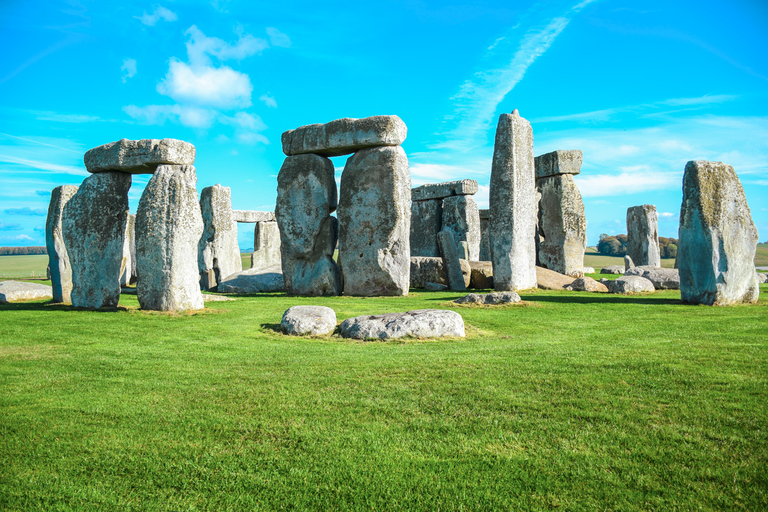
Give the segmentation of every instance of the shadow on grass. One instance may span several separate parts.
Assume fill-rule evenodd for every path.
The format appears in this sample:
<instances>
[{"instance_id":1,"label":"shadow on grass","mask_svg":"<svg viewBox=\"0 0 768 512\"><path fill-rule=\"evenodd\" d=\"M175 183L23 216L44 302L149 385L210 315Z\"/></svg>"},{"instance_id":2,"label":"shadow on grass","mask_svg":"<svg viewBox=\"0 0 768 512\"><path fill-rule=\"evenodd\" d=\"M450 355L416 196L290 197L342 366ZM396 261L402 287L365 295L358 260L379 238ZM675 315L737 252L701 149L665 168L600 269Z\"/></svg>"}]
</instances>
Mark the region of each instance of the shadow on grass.
<instances>
[{"instance_id":1,"label":"shadow on grass","mask_svg":"<svg viewBox=\"0 0 768 512\"><path fill-rule=\"evenodd\" d=\"M573 303L582 303L586 304L597 303L609 303L614 304L619 303L642 304L667 305L683 305L681 299L661 298L655 298L651 295L626 295L606 294L564 295L536 295L520 295L525 301L534 302Z\"/></svg>"},{"instance_id":2,"label":"shadow on grass","mask_svg":"<svg viewBox=\"0 0 768 512\"><path fill-rule=\"evenodd\" d=\"M17 302L0 304L0 311L85 311L99 313L105 313L125 312L130 309L122 306L99 308L92 308L74 307L69 304L64 304L48 302L33 302Z\"/></svg>"},{"instance_id":3,"label":"shadow on grass","mask_svg":"<svg viewBox=\"0 0 768 512\"><path fill-rule=\"evenodd\" d=\"M262 323L260 326L263 330L272 331L278 334L283 334L280 323Z\"/></svg>"}]
</instances>

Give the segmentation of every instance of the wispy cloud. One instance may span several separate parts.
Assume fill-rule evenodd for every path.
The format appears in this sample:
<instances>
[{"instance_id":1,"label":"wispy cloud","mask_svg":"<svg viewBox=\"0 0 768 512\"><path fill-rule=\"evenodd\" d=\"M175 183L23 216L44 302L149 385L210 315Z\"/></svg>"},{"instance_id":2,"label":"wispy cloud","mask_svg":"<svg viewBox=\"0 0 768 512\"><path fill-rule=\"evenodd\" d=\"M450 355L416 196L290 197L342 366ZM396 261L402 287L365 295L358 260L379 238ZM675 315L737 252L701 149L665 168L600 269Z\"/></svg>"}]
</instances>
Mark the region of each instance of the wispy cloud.
<instances>
[{"instance_id":1,"label":"wispy cloud","mask_svg":"<svg viewBox=\"0 0 768 512\"><path fill-rule=\"evenodd\" d=\"M122 82L126 83L128 79L134 77L137 71L137 62L135 59L125 58L121 67L122 75Z\"/></svg>"},{"instance_id":2,"label":"wispy cloud","mask_svg":"<svg viewBox=\"0 0 768 512\"><path fill-rule=\"evenodd\" d=\"M16 231L23 230L23 227L19 224L16 223L8 224L4 222L0 219L0 231Z\"/></svg>"},{"instance_id":3,"label":"wispy cloud","mask_svg":"<svg viewBox=\"0 0 768 512\"><path fill-rule=\"evenodd\" d=\"M84 169L73 166L57 164L42 161L18 157L10 155L0 154L0 162L3 162L15 164L29 168L24 170L31 172L30 168L38 171L62 173L75 175L86 176L90 174Z\"/></svg>"},{"instance_id":4,"label":"wispy cloud","mask_svg":"<svg viewBox=\"0 0 768 512\"><path fill-rule=\"evenodd\" d=\"M150 15L145 10L142 16L134 16L134 18L140 20L142 24L149 26L154 26L161 20L169 22L176 21L178 18L177 14L162 6L158 6Z\"/></svg>"},{"instance_id":5,"label":"wispy cloud","mask_svg":"<svg viewBox=\"0 0 768 512\"><path fill-rule=\"evenodd\" d=\"M47 214L46 210L41 208L37 209L32 209L28 207L24 207L22 208L12 208L4 209L2 213L9 215L34 216L42 216Z\"/></svg>"}]
</instances>

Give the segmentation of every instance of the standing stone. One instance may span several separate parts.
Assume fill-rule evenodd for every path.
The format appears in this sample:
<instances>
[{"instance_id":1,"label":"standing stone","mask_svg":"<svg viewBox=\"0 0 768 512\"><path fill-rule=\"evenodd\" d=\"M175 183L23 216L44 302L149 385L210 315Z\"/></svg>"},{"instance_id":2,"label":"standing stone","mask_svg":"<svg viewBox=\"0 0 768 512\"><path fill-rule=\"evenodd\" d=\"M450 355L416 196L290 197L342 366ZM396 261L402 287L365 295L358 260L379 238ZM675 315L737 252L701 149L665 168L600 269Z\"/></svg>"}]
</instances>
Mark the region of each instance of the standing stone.
<instances>
[{"instance_id":1,"label":"standing stone","mask_svg":"<svg viewBox=\"0 0 768 512\"><path fill-rule=\"evenodd\" d=\"M587 240L586 233L587 226L583 201L580 193L571 174L558 174L553 176L540 178L536 182L538 202L538 223L536 233L537 256L540 266L573 277L583 276L583 263Z\"/></svg>"},{"instance_id":2,"label":"standing stone","mask_svg":"<svg viewBox=\"0 0 768 512\"><path fill-rule=\"evenodd\" d=\"M77 191L79 187L68 185L55 187L52 191L46 223L46 246L49 259L49 268L53 299L54 303L71 302L72 278L72 271L66 246L62 233L62 224L64 207Z\"/></svg>"},{"instance_id":3,"label":"standing stone","mask_svg":"<svg viewBox=\"0 0 768 512\"><path fill-rule=\"evenodd\" d=\"M680 216L678 259L681 296L683 303L714 305L727 305L741 303L757 303L759 296L759 288L754 263L758 233L753 221L743 188L732 166L719 162L689 161L686 166L683 181L683 198Z\"/></svg>"},{"instance_id":4,"label":"standing stone","mask_svg":"<svg viewBox=\"0 0 768 512\"><path fill-rule=\"evenodd\" d=\"M510 114L504 114L500 116L496 134L490 186L490 208L491 216L489 228L493 266L494 288L499 291L515 291L537 287L535 263L535 242L536 210L533 149L533 136L530 123L519 115L516 109Z\"/></svg>"},{"instance_id":5,"label":"standing stone","mask_svg":"<svg viewBox=\"0 0 768 512\"><path fill-rule=\"evenodd\" d=\"M479 261L492 261L491 252L491 247L489 231L490 215L490 211L487 209L480 209L479 213L481 236L480 252L479 257Z\"/></svg>"},{"instance_id":6,"label":"standing stone","mask_svg":"<svg viewBox=\"0 0 768 512\"><path fill-rule=\"evenodd\" d=\"M260 269L279 268L281 265L281 256L280 252L281 242L279 228L277 222L257 222L255 226L254 235L254 251L251 256L251 269Z\"/></svg>"},{"instance_id":7,"label":"standing stone","mask_svg":"<svg viewBox=\"0 0 768 512\"><path fill-rule=\"evenodd\" d=\"M198 261L202 285L208 284L207 288L212 288L230 275L242 270L242 264L237 237L237 224L233 217L231 203L231 189L218 184L202 189L200 202L204 224L204 231L199 243ZM214 282L209 282L210 271L213 271Z\"/></svg>"},{"instance_id":8,"label":"standing stone","mask_svg":"<svg viewBox=\"0 0 768 512\"><path fill-rule=\"evenodd\" d=\"M87 177L74 195L65 206L62 228L63 236L72 268L72 281L71 302L74 307L117 307L120 297L120 276L123 260L123 250L128 208L128 193L131 183L131 174L119 172L101 172Z\"/></svg>"},{"instance_id":9,"label":"standing stone","mask_svg":"<svg viewBox=\"0 0 768 512\"><path fill-rule=\"evenodd\" d=\"M410 282L410 250L411 192L409 168L406 154L400 146L367 149L359 151L347 160L341 179L338 218L340 227L339 238L339 262L343 277L345 294L362 296L407 295Z\"/></svg>"},{"instance_id":10,"label":"standing stone","mask_svg":"<svg viewBox=\"0 0 768 512\"><path fill-rule=\"evenodd\" d=\"M470 195L458 195L444 198L442 206L442 230L447 230L452 233L457 244L460 244L462 241L467 242L469 251L468 259L472 261L479 261L480 252L481 234L479 212L475 199Z\"/></svg>"},{"instance_id":11,"label":"standing stone","mask_svg":"<svg viewBox=\"0 0 768 512\"><path fill-rule=\"evenodd\" d=\"M199 270L197 262L198 248L204 225L196 188L196 174L194 166L160 165L149 181L140 199L136 216L137 274L137 297L142 309L165 311L199 310L204 307L199 281Z\"/></svg>"},{"instance_id":12,"label":"standing stone","mask_svg":"<svg viewBox=\"0 0 768 512\"><path fill-rule=\"evenodd\" d=\"M442 214L442 199L432 199L421 201L412 201L411 206L411 219L410 240L411 256L436 257L440 256L437 234L441 230Z\"/></svg>"},{"instance_id":13,"label":"standing stone","mask_svg":"<svg viewBox=\"0 0 768 512\"><path fill-rule=\"evenodd\" d=\"M337 207L337 192L333 164L330 159L318 155L304 154L286 158L279 172L275 215L279 226L281 259L286 291L291 294L316 296L341 294L341 273L333 258L338 235L338 222L331 214Z\"/></svg>"},{"instance_id":14,"label":"standing stone","mask_svg":"<svg viewBox=\"0 0 768 512\"><path fill-rule=\"evenodd\" d=\"M627 253L631 258L635 265L659 267L661 263L658 233L658 217L655 205L643 205L631 207L627 210Z\"/></svg>"},{"instance_id":15,"label":"standing stone","mask_svg":"<svg viewBox=\"0 0 768 512\"><path fill-rule=\"evenodd\" d=\"M449 288L453 291L465 291L466 287L463 275L459 256L455 240L453 234L447 230L443 230L438 234L438 238Z\"/></svg>"},{"instance_id":16,"label":"standing stone","mask_svg":"<svg viewBox=\"0 0 768 512\"><path fill-rule=\"evenodd\" d=\"M120 281L122 286L126 286L136 281L136 250L135 227L135 222L136 216L132 214L128 214L127 218L123 252L124 261Z\"/></svg>"}]
</instances>

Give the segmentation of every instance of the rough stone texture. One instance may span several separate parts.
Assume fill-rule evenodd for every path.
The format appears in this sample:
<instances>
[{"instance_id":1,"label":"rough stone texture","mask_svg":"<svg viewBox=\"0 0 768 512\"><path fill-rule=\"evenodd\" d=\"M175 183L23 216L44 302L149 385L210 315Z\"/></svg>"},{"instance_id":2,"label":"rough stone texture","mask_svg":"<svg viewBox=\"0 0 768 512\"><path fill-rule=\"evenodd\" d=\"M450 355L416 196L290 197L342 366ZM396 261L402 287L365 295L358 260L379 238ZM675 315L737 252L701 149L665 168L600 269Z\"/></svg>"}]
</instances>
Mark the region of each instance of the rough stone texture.
<instances>
[{"instance_id":1,"label":"rough stone texture","mask_svg":"<svg viewBox=\"0 0 768 512\"><path fill-rule=\"evenodd\" d=\"M678 269L671 269L658 267L644 266L639 266L628 269L624 275L635 275L643 277L651 281L656 289L672 289L677 290L680 286L680 279Z\"/></svg>"},{"instance_id":2,"label":"rough stone texture","mask_svg":"<svg viewBox=\"0 0 768 512\"><path fill-rule=\"evenodd\" d=\"M279 267L274 267L270 269L260 269L252 268L230 275L218 285L217 291L221 293L250 294L257 293L285 291L285 286L284 277Z\"/></svg>"},{"instance_id":3,"label":"rough stone texture","mask_svg":"<svg viewBox=\"0 0 768 512\"><path fill-rule=\"evenodd\" d=\"M194 165L160 165L149 181L140 199L136 216L137 297L142 309L165 311L201 310L204 306L199 281L199 271L197 262L198 248L204 226L196 185L197 179Z\"/></svg>"},{"instance_id":4,"label":"rough stone texture","mask_svg":"<svg viewBox=\"0 0 768 512\"><path fill-rule=\"evenodd\" d=\"M626 268L622 265L614 265L601 268L600 274L624 274Z\"/></svg>"},{"instance_id":5,"label":"rough stone texture","mask_svg":"<svg viewBox=\"0 0 768 512\"><path fill-rule=\"evenodd\" d=\"M761 284L768 283L768 274L764 273L757 273L758 284L759 283Z\"/></svg>"},{"instance_id":6,"label":"rough stone texture","mask_svg":"<svg viewBox=\"0 0 768 512\"><path fill-rule=\"evenodd\" d=\"M652 282L643 277L637 276L626 276L626 275L612 281L607 285L610 292L616 294L626 294L648 292L652 292L656 290Z\"/></svg>"},{"instance_id":7,"label":"rough stone texture","mask_svg":"<svg viewBox=\"0 0 768 512\"><path fill-rule=\"evenodd\" d=\"M481 294L469 294L454 301L455 303L464 304L468 303L493 305L498 304L517 303L521 301L520 295L515 292L493 292L495 293Z\"/></svg>"},{"instance_id":8,"label":"rough stone texture","mask_svg":"<svg viewBox=\"0 0 768 512\"><path fill-rule=\"evenodd\" d=\"M449 288L445 285L429 282L428 281L424 287L425 290L430 291L445 291Z\"/></svg>"},{"instance_id":9,"label":"rough stone texture","mask_svg":"<svg viewBox=\"0 0 768 512\"><path fill-rule=\"evenodd\" d=\"M365 340L378 340L393 339L405 337L431 338L442 337L465 337L464 324L462 316L453 311L427 309L410 311L405 313L393 313L381 315L361 316L347 319L340 324L341 337Z\"/></svg>"},{"instance_id":10,"label":"rough stone texture","mask_svg":"<svg viewBox=\"0 0 768 512\"><path fill-rule=\"evenodd\" d=\"M660 251L658 235L658 217L655 205L645 205L629 207L626 214L627 228L627 255L630 256L635 265L642 266L650 265L656 267L660 266Z\"/></svg>"},{"instance_id":11,"label":"rough stone texture","mask_svg":"<svg viewBox=\"0 0 768 512\"><path fill-rule=\"evenodd\" d=\"M213 288L224 279L230 275L242 271L242 263L237 236L237 224L234 220L231 205L231 188L217 184L203 189L200 198L200 203L204 225L204 231L199 243L198 263L201 276L201 286L205 289ZM211 269L215 275L212 283L209 278Z\"/></svg>"},{"instance_id":12,"label":"rough stone texture","mask_svg":"<svg viewBox=\"0 0 768 512\"><path fill-rule=\"evenodd\" d=\"M71 302L70 296L72 288L72 272L68 254L62 233L62 224L64 207L71 198L77 191L79 187L68 185L55 187L52 191L45 228L46 238L46 245L49 261L48 265L50 278L52 286L53 303Z\"/></svg>"},{"instance_id":13,"label":"rough stone texture","mask_svg":"<svg viewBox=\"0 0 768 512\"><path fill-rule=\"evenodd\" d=\"M683 198L680 216L678 256L681 296L683 303L714 305L726 305L742 303L757 303L759 296L759 287L754 262L758 234L740 181L732 166L720 162L692 161L687 163L683 180Z\"/></svg>"},{"instance_id":14,"label":"rough stone texture","mask_svg":"<svg viewBox=\"0 0 768 512\"><path fill-rule=\"evenodd\" d=\"M181 165L190 165L194 164L196 153L194 145L180 140L167 138L162 140L154 139L133 140L123 139L93 148L85 153L84 160L86 168L89 172L120 171L132 174L151 174L155 172L157 167L164 164Z\"/></svg>"},{"instance_id":15,"label":"rough stone texture","mask_svg":"<svg viewBox=\"0 0 768 512\"><path fill-rule=\"evenodd\" d=\"M28 300L51 299L53 296L53 290L51 286L34 283L22 282L10 280L0 282L0 303L8 303Z\"/></svg>"},{"instance_id":16,"label":"rough stone texture","mask_svg":"<svg viewBox=\"0 0 768 512\"><path fill-rule=\"evenodd\" d=\"M464 280L461 270L461 265L457 247L452 233L448 231L444 230L437 234L440 247L448 284L449 288L453 291L461 291L466 290L466 286Z\"/></svg>"},{"instance_id":17,"label":"rough stone texture","mask_svg":"<svg viewBox=\"0 0 768 512\"><path fill-rule=\"evenodd\" d=\"M410 256L419 256L436 257L440 255L437 234L441 230L442 216L442 200L415 201L411 201L410 252Z\"/></svg>"},{"instance_id":18,"label":"rough stone texture","mask_svg":"<svg viewBox=\"0 0 768 512\"><path fill-rule=\"evenodd\" d=\"M469 260L470 258L470 252L469 245L467 241L459 241L457 247L458 253L460 259Z\"/></svg>"},{"instance_id":19,"label":"rough stone texture","mask_svg":"<svg viewBox=\"0 0 768 512\"><path fill-rule=\"evenodd\" d=\"M443 259L439 257L410 257L410 288L426 288L427 283L431 282L433 283L447 286L447 279ZM470 262L464 260L460 260L462 275L464 280L465 286L469 286L471 278L471 269Z\"/></svg>"},{"instance_id":20,"label":"rough stone texture","mask_svg":"<svg viewBox=\"0 0 768 512\"><path fill-rule=\"evenodd\" d=\"M573 291L602 292L608 292L609 290L607 286L587 276L576 278L570 285L564 288Z\"/></svg>"},{"instance_id":21,"label":"rough stone texture","mask_svg":"<svg viewBox=\"0 0 768 512\"><path fill-rule=\"evenodd\" d=\"M531 125L514 110L512 114L501 114L497 127L490 185L490 206L491 216L489 229L494 270L494 286L497 291L515 291L536 287L537 276L535 267L536 253L535 245L536 207L536 197L534 173L533 140Z\"/></svg>"},{"instance_id":22,"label":"rough stone texture","mask_svg":"<svg viewBox=\"0 0 768 512\"><path fill-rule=\"evenodd\" d=\"M635 265L632 259L629 255L625 255L624 258L624 264L625 272L630 269L634 268L636 266Z\"/></svg>"},{"instance_id":23,"label":"rough stone texture","mask_svg":"<svg viewBox=\"0 0 768 512\"><path fill-rule=\"evenodd\" d=\"M539 179L536 182L538 202L538 221L536 234L538 265L575 278L583 275L583 263L587 240L586 233L587 225L583 201L572 175L568 174L562 174Z\"/></svg>"},{"instance_id":24,"label":"rough stone texture","mask_svg":"<svg viewBox=\"0 0 768 512\"><path fill-rule=\"evenodd\" d=\"M595 273L595 269L592 267L583 267L583 270L584 274Z\"/></svg>"},{"instance_id":25,"label":"rough stone texture","mask_svg":"<svg viewBox=\"0 0 768 512\"><path fill-rule=\"evenodd\" d=\"M350 154L363 149L382 146L399 146L405 140L407 133L406 124L396 115L385 115L358 119L346 118L335 120L325 124L316 124L308 125L284 132L281 137L283 153L288 156L310 153L329 157Z\"/></svg>"},{"instance_id":26,"label":"rough stone texture","mask_svg":"<svg viewBox=\"0 0 768 512\"><path fill-rule=\"evenodd\" d=\"M549 290L561 290L572 284L574 278L557 273L557 272L540 267L536 267L537 284L538 288Z\"/></svg>"},{"instance_id":27,"label":"rough stone texture","mask_svg":"<svg viewBox=\"0 0 768 512\"><path fill-rule=\"evenodd\" d=\"M280 251L281 243L279 227L277 222L259 222L255 224L254 235L254 250L251 256L251 268L260 269L265 269L275 267L281 267L281 255Z\"/></svg>"},{"instance_id":28,"label":"rough stone texture","mask_svg":"<svg viewBox=\"0 0 768 512\"><path fill-rule=\"evenodd\" d=\"M124 262L120 279L121 286L126 286L136 282L136 245L135 224L136 216L133 214L128 214L126 224L126 229L123 248Z\"/></svg>"},{"instance_id":29,"label":"rough stone texture","mask_svg":"<svg viewBox=\"0 0 768 512\"><path fill-rule=\"evenodd\" d=\"M264 211L242 210L232 210L232 215L234 220L239 223L248 223L271 222L275 222L275 216L274 212Z\"/></svg>"},{"instance_id":30,"label":"rough stone texture","mask_svg":"<svg viewBox=\"0 0 768 512\"><path fill-rule=\"evenodd\" d=\"M341 271L333 259L338 235L338 221L330 215L337 207L337 193L333 163L327 158L316 155L299 155L286 158L278 175L277 199L275 212L281 239L281 259L286 291L291 294L312 296L329 295L340 295L342 290Z\"/></svg>"},{"instance_id":31,"label":"rough stone texture","mask_svg":"<svg viewBox=\"0 0 768 512\"><path fill-rule=\"evenodd\" d=\"M488 261L470 261L469 264L471 269L470 288L483 289L493 288L493 269L492 262Z\"/></svg>"},{"instance_id":32,"label":"rough stone texture","mask_svg":"<svg viewBox=\"0 0 768 512\"><path fill-rule=\"evenodd\" d=\"M481 235L479 213L476 202L472 196L466 195L461 195L444 198L442 205L442 219L441 230L447 230L452 233L457 244L467 241L469 253L464 259L468 259L474 261L478 261L480 256L480 249Z\"/></svg>"},{"instance_id":33,"label":"rough stone texture","mask_svg":"<svg viewBox=\"0 0 768 512\"><path fill-rule=\"evenodd\" d=\"M128 193L131 183L131 175L123 172L101 172L87 177L82 183L77 192L64 207L62 231L72 270L72 281L71 302L74 307L117 307L120 295L120 274L123 267L123 249L128 210Z\"/></svg>"},{"instance_id":34,"label":"rough stone texture","mask_svg":"<svg viewBox=\"0 0 768 512\"><path fill-rule=\"evenodd\" d=\"M558 150L556 151L541 155L535 158L535 170L537 179L542 178L560 175L576 175L580 173L582 162L582 150Z\"/></svg>"},{"instance_id":35,"label":"rough stone texture","mask_svg":"<svg viewBox=\"0 0 768 512\"><path fill-rule=\"evenodd\" d=\"M492 261L491 249L491 245L489 231L490 217L489 210L485 209L481 209L479 212L481 236L479 259L481 261Z\"/></svg>"},{"instance_id":36,"label":"rough stone texture","mask_svg":"<svg viewBox=\"0 0 768 512\"><path fill-rule=\"evenodd\" d=\"M343 277L344 294L358 296L407 295L410 284L410 250L411 190L408 160L402 147L381 147L358 151L347 160L341 179L339 205L337 215L339 222L339 250L338 259Z\"/></svg>"},{"instance_id":37,"label":"rough stone texture","mask_svg":"<svg viewBox=\"0 0 768 512\"><path fill-rule=\"evenodd\" d=\"M453 196L469 195L473 195L477 193L479 189L477 180L466 179L455 181L423 185L412 189L412 201L418 201L442 199Z\"/></svg>"},{"instance_id":38,"label":"rough stone texture","mask_svg":"<svg viewBox=\"0 0 768 512\"><path fill-rule=\"evenodd\" d=\"M300 336L324 336L332 334L336 327L336 316L334 310L328 307L321 306L302 305L290 307L283 315L281 322L281 327L284 332L289 335Z\"/></svg>"}]
</instances>

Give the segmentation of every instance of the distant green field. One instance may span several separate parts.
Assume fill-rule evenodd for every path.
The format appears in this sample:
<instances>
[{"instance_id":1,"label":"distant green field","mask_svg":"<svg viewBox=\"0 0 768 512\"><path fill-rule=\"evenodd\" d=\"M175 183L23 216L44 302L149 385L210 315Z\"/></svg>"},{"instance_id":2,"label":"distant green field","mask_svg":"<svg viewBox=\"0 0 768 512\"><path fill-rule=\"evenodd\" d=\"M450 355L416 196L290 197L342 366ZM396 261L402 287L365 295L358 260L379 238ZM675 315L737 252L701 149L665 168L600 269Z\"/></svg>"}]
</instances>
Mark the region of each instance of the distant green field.
<instances>
[{"instance_id":1,"label":"distant green field","mask_svg":"<svg viewBox=\"0 0 768 512\"><path fill-rule=\"evenodd\" d=\"M0 256L0 277L5 278L19 278L46 277L46 271L48 263L48 255L15 255L13 256Z\"/></svg>"},{"instance_id":2,"label":"distant green field","mask_svg":"<svg viewBox=\"0 0 768 512\"><path fill-rule=\"evenodd\" d=\"M768 266L768 243L758 244L755 260L755 266Z\"/></svg>"},{"instance_id":3,"label":"distant green field","mask_svg":"<svg viewBox=\"0 0 768 512\"><path fill-rule=\"evenodd\" d=\"M246 269L250 269L251 267L251 254L253 253L241 253L242 268L245 270Z\"/></svg>"}]
</instances>

